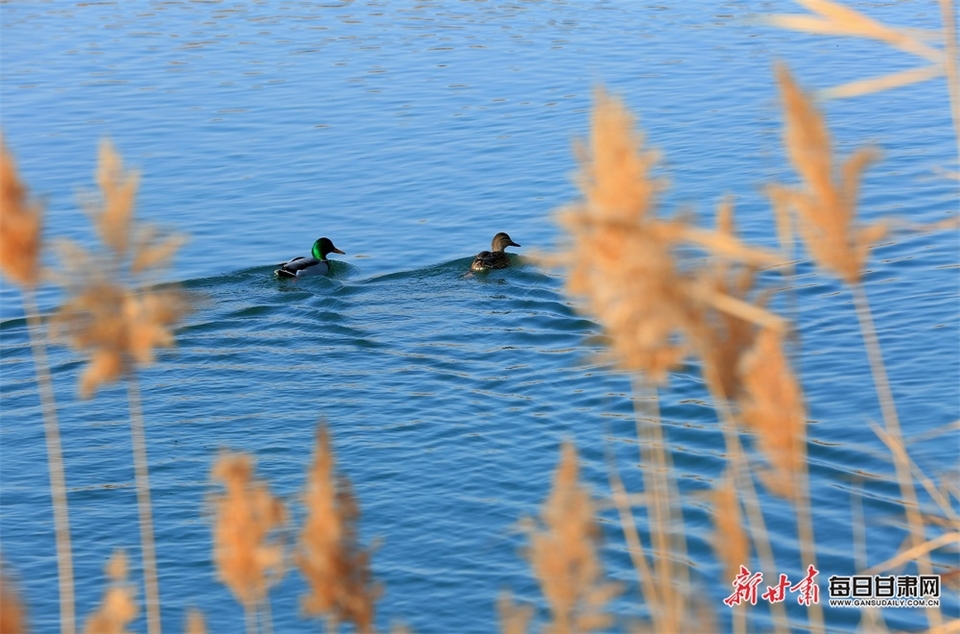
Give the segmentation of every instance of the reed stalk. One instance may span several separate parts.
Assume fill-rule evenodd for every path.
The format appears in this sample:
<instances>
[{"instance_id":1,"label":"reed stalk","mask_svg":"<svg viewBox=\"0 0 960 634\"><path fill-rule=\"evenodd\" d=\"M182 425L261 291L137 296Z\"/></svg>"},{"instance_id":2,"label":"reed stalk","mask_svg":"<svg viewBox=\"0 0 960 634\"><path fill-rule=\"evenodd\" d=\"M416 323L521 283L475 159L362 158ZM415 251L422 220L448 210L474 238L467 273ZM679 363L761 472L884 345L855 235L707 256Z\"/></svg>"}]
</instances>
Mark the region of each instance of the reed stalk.
<instances>
[{"instance_id":1,"label":"reed stalk","mask_svg":"<svg viewBox=\"0 0 960 634\"><path fill-rule=\"evenodd\" d=\"M76 630L73 565L65 470L55 397L44 340L39 334L43 327L36 301L34 290L30 287L22 289L22 297L27 320L30 343L34 359L41 405L43 413L55 531L62 634L73 634Z\"/></svg>"},{"instance_id":2,"label":"reed stalk","mask_svg":"<svg viewBox=\"0 0 960 634\"><path fill-rule=\"evenodd\" d=\"M867 294L862 284L858 282L850 285L853 296L855 311L857 315L880 405L886 431L892 443L902 446L903 439L895 402L886 369ZM910 537L910 548L919 549L925 540L925 526L908 460L900 452L892 451L892 455L896 476L900 489ZM923 575L933 574L928 554L920 551L916 560L919 572ZM942 623L940 610L925 610L930 628L938 628Z\"/></svg>"},{"instance_id":3,"label":"reed stalk","mask_svg":"<svg viewBox=\"0 0 960 634\"><path fill-rule=\"evenodd\" d=\"M608 456L608 478L611 489L613 501L618 510L621 527L641 592L646 602L651 608L651 612L654 613L653 606L661 605L656 584L647 559L648 555L635 521L628 495L620 477L614 457Z\"/></svg>"},{"instance_id":4,"label":"reed stalk","mask_svg":"<svg viewBox=\"0 0 960 634\"><path fill-rule=\"evenodd\" d=\"M74 634L76 627L73 566L65 469L55 396L43 333L44 327L36 300L35 288L40 280L39 254L42 247L42 206L29 201L26 187L20 180L13 158L0 135L0 243L0 268L9 279L20 287L29 340L34 360L40 404L43 415L51 498L53 510L57 558L61 632L65 634Z\"/></svg>"},{"instance_id":5,"label":"reed stalk","mask_svg":"<svg viewBox=\"0 0 960 634\"><path fill-rule=\"evenodd\" d=\"M640 446L640 460L648 511L650 517L651 551L654 561L654 582L658 585L657 595L660 602L650 608L654 616L654 627L659 631L681 631L689 625L686 596L676 588L689 588L689 571L687 566L675 566L674 557L685 561L687 552L685 531L675 529L684 525L680 505L681 500L669 454L666 449L659 409L659 397L655 388L635 378L634 383L635 424ZM648 404L652 411L643 414L640 408L642 403ZM651 391L650 398L635 397Z\"/></svg>"},{"instance_id":6,"label":"reed stalk","mask_svg":"<svg viewBox=\"0 0 960 634\"><path fill-rule=\"evenodd\" d=\"M725 443L727 458L733 484L743 497L743 506L748 519L751 542L756 550L758 558L765 575L772 575L777 571L774 553L770 544L769 536L756 488L737 429L738 423L727 399L717 392L717 379L712 377L716 370L707 365L707 383L720 416L719 420ZM775 632L784 633L789 631L789 623L783 603L771 603ZM744 618L742 609L740 612L740 620ZM744 622L741 627L746 627Z\"/></svg>"}]
</instances>

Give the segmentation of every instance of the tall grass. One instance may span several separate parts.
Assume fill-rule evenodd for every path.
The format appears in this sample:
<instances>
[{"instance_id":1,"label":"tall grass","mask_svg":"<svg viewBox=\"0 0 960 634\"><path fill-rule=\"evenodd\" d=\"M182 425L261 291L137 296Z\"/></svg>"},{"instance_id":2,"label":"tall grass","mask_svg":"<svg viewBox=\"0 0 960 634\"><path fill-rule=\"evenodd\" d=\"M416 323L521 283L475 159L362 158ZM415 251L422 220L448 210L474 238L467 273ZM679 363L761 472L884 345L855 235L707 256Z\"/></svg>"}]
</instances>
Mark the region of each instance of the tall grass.
<instances>
[{"instance_id":1,"label":"tall grass","mask_svg":"<svg viewBox=\"0 0 960 634\"><path fill-rule=\"evenodd\" d=\"M556 214L569 239L565 247L546 262L566 267L568 292L580 299L584 311L599 321L610 338L615 363L638 376L635 399L652 411L637 411L645 512L651 542L644 544L615 465L611 467L611 489L654 631L693 631L702 626L681 590L689 574L672 563L686 561L683 537L669 531L678 525L681 500L656 408L656 386L664 385L671 371L692 356L699 360L724 432L728 466L712 497L717 532L716 551L730 578L755 550L768 579L775 566L754 484L791 502L795 510L799 550L804 564L816 566L816 543L807 472L806 401L784 345L793 326L765 309L765 297L754 284L758 267L777 267L789 274L795 227L813 262L850 285L884 420L881 438L890 446L910 534L901 556L871 571L888 571L893 562L914 561L921 575L933 572L928 553L956 542L960 525L948 499L912 464L906 451L862 276L871 248L888 232L890 223L863 224L857 220L859 185L863 171L879 157L875 150L862 148L840 163L834 155L827 126L812 98L800 89L784 65L776 69L784 110L784 148L801 182L796 186L770 185L771 206L784 253L772 254L742 244L736 236L731 207L725 203L718 209L716 230L697 229L682 217L668 217L657 211L657 195L665 185L651 176L658 156L644 142L624 104L600 91L596 97L589 140L576 148L581 165L577 180L583 198ZM936 77L956 67L956 34L951 2L943 1L944 51L928 45L906 31L883 25L853 10L825 0L803 0L818 16L779 16L774 21L789 28L871 38L933 61L933 66L839 87L823 93L830 98L854 96ZM941 508L943 536L926 541L929 524L921 511L917 495L918 480ZM807 605L807 628L815 632L826 628L819 603ZM931 630L956 628L960 623L944 624L939 608L925 610ZM784 632L790 627L780 604L772 603L774 627ZM958 76L947 76L956 123ZM738 610L733 615L735 631L748 630L746 614ZM741 437L746 430L754 436L753 450L745 450Z\"/></svg>"},{"instance_id":2,"label":"tall grass","mask_svg":"<svg viewBox=\"0 0 960 634\"><path fill-rule=\"evenodd\" d=\"M295 560L300 571L308 583L309 591L301 597L303 611L307 616L323 616L328 631L337 631L341 622L353 623L359 632L371 632L374 627L375 605L381 589L373 582L370 567L370 553L360 546L357 537L357 527L360 511L348 477L334 472L335 460L326 426L321 426L318 430L314 461L307 475L307 481L303 499L307 512L300 534Z\"/></svg>"},{"instance_id":3,"label":"tall grass","mask_svg":"<svg viewBox=\"0 0 960 634\"><path fill-rule=\"evenodd\" d=\"M35 288L40 280L41 268L39 256L42 242L42 209L38 203L30 202L25 185L21 182L12 156L0 137L0 268L5 276L20 287L37 378L37 382L43 416L57 553L61 631L65 634L76 632L73 569L65 470L56 404L43 331L43 326L36 300Z\"/></svg>"},{"instance_id":4,"label":"tall grass","mask_svg":"<svg viewBox=\"0 0 960 634\"><path fill-rule=\"evenodd\" d=\"M597 89L588 139L577 145L579 199L556 212L567 241L547 262L565 269L567 291L609 334L611 362L632 377L643 492L628 491L621 478L622 466L608 460L610 493L649 622L637 627L662 632L714 630L719 615L690 591L692 577L682 511L690 501L681 494L657 400L676 368L694 358L699 362L724 441L725 466L708 498L715 530L714 550L726 584L754 557L769 580L778 570L761 504L761 490L793 505L799 555L804 565L816 566L815 508L810 498L806 393L794 368L792 341L798 327L769 308L771 294L759 281L768 269L790 276L797 240L814 264L849 287L884 421L872 429L889 448L908 530L900 552L861 573L875 574L913 563L923 575L935 572L931 555L960 543L960 518L951 501L960 497L955 484L935 482L912 461L897 410L863 276L874 245L897 225L890 221L866 223L859 219L858 192L863 173L881 157L871 148L858 149L843 160L836 156L824 115L783 64L775 69L784 117L783 148L797 176L794 184L770 183L767 189L780 250L748 245L738 234L731 201L719 203L714 228L703 228L687 216L665 214L658 201L668 184L655 176L659 155L647 146L636 119L621 100ZM175 287L157 285L157 271L169 262L183 241L133 221L138 180L109 143L101 145L97 174L99 196L88 198L89 214L103 247L95 253L65 241L59 247L75 268L57 279L68 299L50 322L53 331L90 359L79 380L80 395L92 398L100 385L123 379L127 385L139 511L146 624L151 634L161 631L146 435L137 370L155 361L155 349L174 345L174 328L191 307L187 297ZM301 500L304 518L293 546L285 543L291 508L254 475L254 456L223 453L210 472L220 491L212 496L214 556L218 575L242 607L247 632L273 632L270 590L288 570L298 570L306 590L301 601L304 616L322 618L326 631L338 631L344 623L363 633L375 631L375 605L382 590L371 573L371 554L356 537L361 513L348 479L338 471L328 431L321 426ZM564 444L550 494L537 518L523 521L529 543L526 555L550 616L543 630L559 634L607 629L618 620L610 605L626 588L605 578L599 547L598 502L580 482L576 449ZM28 195L5 146L0 165L0 270L22 289L44 420L57 550L61 632L77 631L64 463L46 347L46 329L33 292L46 275L41 266L42 210ZM812 13L771 18L779 26L835 36L870 38L923 59L924 66L823 90L820 98L852 97L945 75L960 157L960 78L957 74L956 25L952 2L942 0L943 30L939 45L828 0L799 0ZM86 632L123 632L139 615L136 586L128 581L126 556L117 553L106 568L111 582L98 609L86 619ZM0 630L25 631L24 610L7 577L0 575ZM536 611L504 594L498 606L502 632L528 632ZM803 623L789 622L782 603L771 603L772 627L783 633L798 625L815 632L829 630L819 604L809 604ZM930 632L957 631L960 621L945 621L940 609L926 609ZM733 630L744 633L759 626L741 605L732 614ZM202 611L191 611L184 626L188 632L206 632ZM936 513L921 508L919 487L934 504ZM883 628L882 618L868 613L865 627Z\"/></svg>"},{"instance_id":5,"label":"tall grass","mask_svg":"<svg viewBox=\"0 0 960 634\"><path fill-rule=\"evenodd\" d=\"M102 245L101 251L92 253L75 243L63 241L58 245L68 270L56 278L66 292L67 299L54 318L55 331L65 337L73 348L89 356L89 363L80 378L80 394L90 398L101 384L126 379L141 539L148 633L161 633L160 601L145 428L136 368L155 362L155 348L173 346L172 327L190 310L186 297L177 287L155 287L155 272L167 264L183 241L179 236L161 236L154 227L138 225L134 220L135 200L139 179L137 174L125 170L120 156L109 142L102 142L100 149L96 178L100 196L88 198L87 210Z\"/></svg>"},{"instance_id":6,"label":"tall grass","mask_svg":"<svg viewBox=\"0 0 960 634\"><path fill-rule=\"evenodd\" d=\"M360 512L348 479L334 470L335 458L327 429L322 425L318 430L314 461L308 471L302 500L306 513L292 559L308 585L308 592L301 597L303 615L310 617L323 617L326 631L339 631L341 623L351 623L358 632L374 632L375 602L379 595L379 587L373 583L370 567L370 553L360 546L356 535ZM268 592L283 574L291 555L283 542L269 536L289 521L286 507L270 493L267 484L253 480L253 458L246 454L225 454L218 459L213 470L214 479L223 483L226 493L214 497L216 520L214 536L216 562L220 578L245 608L247 634L272 631Z\"/></svg>"},{"instance_id":7,"label":"tall grass","mask_svg":"<svg viewBox=\"0 0 960 634\"><path fill-rule=\"evenodd\" d=\"M552 491L541 512L541 521L528 520L526 525L530 540L527 556L550 610L551 620L544 630L552 634L599 631L610 627L614 617L605 611L606 604L622 591L618 584L605 581L602 564L597 551L600 530L595 518L594 504L589 493L579 482L579 469L576 451L572 444L566 442L561 450L561 458L555 474ZM504 629L524 631L529 612L519 606L514 606L506 596L500 608Z\"/></svg>"},{"instance_id":8,"label":"tall grass","mask_svg":"<svg viewBox=\"0 0 960 634\"><path fill-rule=\"evenodd\" d=\"M105 567L105 571L112 583L104 592L100 607L87 619L84 629L84 634L124 634L128 631L127 627L135 618L139 611L133 588L127 582L127 559L124 551L117 551L112 556Z\"/></svg>"},{"instance_id":9,"label":"tall grass","mask_svg":"<svg viewBox=\"0 0 960 634\"><path fill-rule=\"evenodd\" d=\"M165 236L153 227L138 225L134 219L138 175L124 170L122 159L109 142L101 144L96 179L100 192L87 198L89 215L103 246L94 253L64 239L58 245L66 271L44 271L40 262L42 216L38 205L29 203L11 157L4 146L2 170L2 271L22 289L44 416L57 542L61 606L61 631L76 631L71 553L64 466L52 384L43 333L44 329L32 290L44 276L64 287L66 300L49 323L55 337L66 339L72 347L90 358L78 384L81 396L89 399L100 385L124 378L127 383L141 539L148 632L157 634L161 631L160 608L145 428L136 369L155 361L155 348L173 346L172 328L190 309L186 296L177 287L157 287L156 272L167 264L182 243L180 236Z\"/></svg>"},{"instance_id":10,"label":"tall grass","mask_svg":"<svg viewBox=\"0 0 960 634\"><path fill-rule=\"evenodd\" d=\"M216 515L214 534L214 556L219 578L231 591L244 608L247 634L272 630L268 598L268 589L280 580L285 571L282 543L268 538L287 521L287 512L283 503L272 495L267 484L253 480L253 459L246 454L226 454L219 457L213 468L212 479L223 484L226 493L213 498Z\"/></svg>"}]
</instances>

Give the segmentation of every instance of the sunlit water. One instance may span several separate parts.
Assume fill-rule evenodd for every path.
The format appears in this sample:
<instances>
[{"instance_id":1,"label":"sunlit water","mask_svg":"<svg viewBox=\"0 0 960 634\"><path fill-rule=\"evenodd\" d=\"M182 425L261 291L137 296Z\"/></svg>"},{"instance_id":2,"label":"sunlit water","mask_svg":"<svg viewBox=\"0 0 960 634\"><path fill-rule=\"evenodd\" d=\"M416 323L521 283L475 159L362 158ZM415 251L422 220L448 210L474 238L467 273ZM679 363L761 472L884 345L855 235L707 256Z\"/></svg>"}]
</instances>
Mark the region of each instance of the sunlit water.
<instances>
[{"instance_id":1,"label":"sunlit water","mask_svg":"<svg viewBox=\"0 0 960 634\"><path fill-rule=\"evenodd\" d=\"M629 488L640 491L630 380L601 362L601 328L575 311L558 274L539 269L526 254L552 249L560 235L550 213L574 196L572 138L585 134L593 87L603 82L639 113L649 143L663 151L664 209L697 211L707 222L721 197L734 194L739 226L752 241L774 245L774 229L762 185L791 179L780 145L781 117L771 71L775 60L788 60L804 85L817 88L912 66L915 60L873 44L792 34L761 24L762 15L800 10L786 3L330 2L3 3L2 127L27 182L46 204L48 235L93 243L77 194L91 189L98 140L109 136L142 176L137 215L191 235L169 275L197 296L200 306L178 332L178 347L141 375L149 446L165 626L177 632L189 605L203 609L212 632L239 631L242 611L214 577L207 506L211 461L223 447L256 453L258 474L295 506L321 418L332 431L340 469L351 478L362 508L361 538L379 542L372 568L385 591L378 608L378 624L406 623L419 632L494 632L496 596L508 587L523 601L541 602L521 549L525 542L517 520L535 514L548 489L562 438L575 439L583 459L583 476L598 496L606 496L606 452L614 452ZM849 293L801 262L786 310L801 326L796 352L810 404L811 474L821 578L855 573L854 544L865 543L870 566L894 554L904 536L900 496L887 451L868 425L881 419ZM957 237L949 233L900 233L873 251L867 283L905 433L918 466L938 477L957 467L958 437L931 434L959 417ZM102 565L114 548L129 548L137 561L139 540L124 389L107 387L92 402L75 399L81 359L59 346L51 355L65 446L80 614L89 614L102 593ZM56 567L42 426L26 330L16 289L4 283L2 290L2 428L0 454L2 556L19 579L36 632L57 630ZM825 105L841 153L870 142L881 147L885 159L866 174L861 211L869 220L891 213L916 223L936 222L958 211L957 187L936 170L957 167L944 81ZM693 587L727 628L731 614L720 601L731 591L713 556L707 492L724 469L723 442L696 366L689 366L661 392L662 413L685 506ZM646 617L614 512L606 508L604 565L626 592L612 607L623 619ZM345 251L330 278L278 282L271 265L307 250L323 234ZM782 501L763 499L780 572L802 576L792 515ZM502 229L523 245L511 270L468 275L469 259ZM917 28L938 28L940 11L934 2L853 5L880 19ZM277 632L314 631L317 624L297 619L302 581L292 572L272 593ZM925 622L916 610L887 610L892 627L912 629ZM859 612L826 609L830 629L853 629ZM957 616L957 598L945 592L944 612ZM45 288L40 301L48 312L58 299ZM787 610L800 624L805 614L792 604Z\"/></svg>"}]
</instances>

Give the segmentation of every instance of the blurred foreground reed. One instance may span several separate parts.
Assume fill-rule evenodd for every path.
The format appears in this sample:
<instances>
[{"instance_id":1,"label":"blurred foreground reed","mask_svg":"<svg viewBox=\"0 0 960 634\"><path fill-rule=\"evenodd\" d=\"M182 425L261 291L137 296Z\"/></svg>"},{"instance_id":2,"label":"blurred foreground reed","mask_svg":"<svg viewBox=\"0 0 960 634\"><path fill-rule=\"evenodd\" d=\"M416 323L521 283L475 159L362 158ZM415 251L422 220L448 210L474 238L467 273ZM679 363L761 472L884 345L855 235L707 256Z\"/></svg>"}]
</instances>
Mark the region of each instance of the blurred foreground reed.
<instances>
[{"instance_id":1,"label":"blurred foreground reed","mask_svg":"<svg viewBox=\"0 0 960 634\"><path fill-rule=\"evenodd\" d=\"M899 553L861 573L876 574L912 564L919 572L956 579L958 568L935 567L934 558L960 542L960 514L954 509L957 487L924 474L910 458L885 366L863 276L873 245L897 226L894 222L863 223L857 213L861 176L880 155L868 147L839 160L821 112L784 65L776 69L784 116L784 150L797 176L794 184L771 183L767 189L780 250L750 246L738 236L732 203L719 203L713 228L702 227L689 216L663 214L657 198L668 184L655 176L658 161L623 101L597 90L588 140L578 146L580 199L556 213L568 241L547 263L565 268L567 290L609 335L611 361L633 377L642 492L628 491L612 458L608 468L610 492L648 622L625 624L609 605L628 588L605 578L599 547L598 502L580 482L574 445L563 446L551 493L537 519L525 520L531 573L539 583L549 620L542 629L557 634L603 630L618 624L635 631L709 631L717 628L718 611L693 594L681 495L656 395L669 386L670 373L693 358L700 364L723 437L726 463L709 497L716 533L714 546L722 587L754 561L770 580L778 570L760 502L760 490L791 503L796 521L797 550L804 565L816 566L815 506L809 500L807 398L794 366L796 326L769 308L774 293L760 281L772 271L789 277L798 241L816 267L846 284L852 296L883 415L883 426L872 429L890 450L907 528ZM157 273L175 253L183 240L133 222L137 181L108 142L101 146L97 180L100 196L88 199L91 218L104 248L97 254L65 241L59 247L77 267L59 279L68 299L47 324L38 312L33 289L49 277L42 267L42 210L30 197L5 146L0 167L0 269L21 288L44 417L57 550L61 632L77 631L65 472L46 348L48 326L91 360L80 377L80 395L91 398L101 384L124 379L128 389L140 521L146 621L150 634L161 631L146 439L136 370L155 361L155 349L174 345L174 329L191 305L178 288L159 285ZM360 632L374 632L376 603L381 591L371 572L371 555L358 541L359 506L346 477L337 472L328 432L321 426L303 494L304 519L294 547L288 548L290 508L255 477L253 456L224 453L215 462L211 476L223 489L210 498L214 514L214 558L219 577L243 607L247 632L271 632L270 588L295 567L304 579L303 616L322 618L327 632L348 624ZM946 75L960 157L960 79L957 75L956 25L951 1L941 0L944 28L939 46L828 0L800 0L812 14L772 18L779 26L823 34L870 38L924 59L924 66L822 91L823 98L851 97ZM118 553L107 567L111 583L100 607L85 620L87 632L122 632L139 615L137 584L128 582L126 557ZM812 601L802 623L789 622L782 603L771 602L770 622L775 630L829 631L819 602ZM23 608L7 577L0 574L0 631L26 631ZM507 593L498 605L503 632L519 634L536 622L534 606L516 605ZM933 608L924 610L929 632L959 631L960 624ZM757 628L756 617L743 605L731 603L733 630L743 632ZM187 632L205 632L203 613L195 609L186 620ZM864 628L884 628L880 614L863 611Z\"/></svg>"},{"instance_id":2,"label":"blurred foreground reed","mask_svg":"<svg viewBox=\"0 0 960 634\"><path fill-rule=\"evenodd\" d=\"M635 375L636 417L643 475L642 516L631 506L614 464L610 466L611 489L653 631L699 631L712 628L687 594L689 572L675 562L687 561L682 525L681 498L657 410L656 387L666 383L670 373L692 357L700 363L724 436L728 466L711 497L717 534L714 547L730 581L756 555L768 580L777 570L755 487L792 502L797 523L798 548L803 562L816 570L816 545L807 471L806 397L791 366L788 344L794 326L765 308L770 295L756 283L762 269L790 274L796 229L814 264L850 285L886 426L877 432L890 449L909 531L900 555L871 570L872 575L912 561L921 575L934 574L929 554L958 542L960 527L955 510L936 482L918 470L907 454L862 277L871 248L890 231L890 222L865 224L857 220L859 185L863 171L879 156L873 148L858 150L843 162L836 159L822 114L783 65L776 74L783 102L785 150L800 180L797 186L772 185L768 188L782 252L774 253L747 246L737 238L731 204L719 205L715 230L699 228L689 217L666 217L657 209L657 197L666 184L654 176L658 155L647 148L625 104L599 90L596 96L589 140L577 146L581 200L557 212L569 240L562 251L544 260L567 271L567 288L610 337L613 362ZM907 31L885 26L857 12L825 0L802 0L818 17L777 17L780 26L876 39L935 62L918 72L901 73L824 92L827 97L854 96L936 77L956 67L956 34L951 2L943 1L943 50L931 47ZM931 631L954 631L960 621L943 622L940 607L923 610ZM825 631L821 605L808 601L805 629ZM938 507L933 523L921 510L916 488L921 485ZM779 632L791 629L781 603L771 602L772 624ZM732 620L735 631L747 631L749 616L736 601ZM957 78L955 71L947 76L955 124L958 119ZM516 614L503 607L512 618L504 621L504 631L525 631ZM882 627L878 616L866 610L864 623ZM533 569L542 583L547 576L534 563ZM636 529L645 519L647 540ZM926 538L935 526L941 535ZM940 228L957 225L954 217Z\"/></svg>"},{"instance_id":3,"label":"blurred foreground reed","mask_svg":"<svg viewBox=\"0 0 960 634\"><path fill-rule=\"evenodd\" d=\"M358 544L356 525L360 515L348 478L334 471L335 461L327 429L320 426L313 465L309 468L302 500L306 512L293 560L307 583L308 592L302 596L303 615L324 618L326 631L339 631L340 623L352 623L358 632L373 632L375 603L379 593L370 573L370 554ZM253 480L253 458L245 454L224 454L215 462L212 477L223 484L226 492L213 498L216 515L214 535L215 557L219 576L245 608L247 633L273 631L268 591L284 574L289 554L283 543L270 535L289 521L285 505L271 494L266 483Z\"/></svg>"}]
</instances>

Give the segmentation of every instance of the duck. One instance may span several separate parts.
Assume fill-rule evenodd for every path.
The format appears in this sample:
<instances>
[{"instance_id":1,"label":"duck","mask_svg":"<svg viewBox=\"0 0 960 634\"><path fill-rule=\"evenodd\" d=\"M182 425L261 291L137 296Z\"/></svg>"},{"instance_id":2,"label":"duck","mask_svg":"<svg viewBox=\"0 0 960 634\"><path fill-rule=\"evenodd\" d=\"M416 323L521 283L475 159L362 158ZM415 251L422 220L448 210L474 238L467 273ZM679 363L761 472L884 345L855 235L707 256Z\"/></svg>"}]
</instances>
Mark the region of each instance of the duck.
<instances>
[{"instance_id":1,"label":"duck","mask_svg":"<svg viewBox=\"0 0 960 634\"><path fill-rule=\"evenodd\" d=\"M328 237L321 237L315 241L312 247L310 257L298 256L278 265L280 267L274 271L275 276L294 278L329 274L330 266L326 256L330 253L346 254L342 250L338 249Z\"/></svg>"},{"instance_id":2,"label":"duck","mask_svg":"<svg viewBox=\"0 0 960 634\"><path fill-rule=\"evenodd\" d=\"M492 251L482 251L475 258L471 266L471 270L476 271L483 271L491 269L502 269L510 266L510 260L509 255L504 251L507 246L521 247L521 245L514 242L506 232L499 232L494 237L491 244Z\"/></svg>"}]
</instances>

